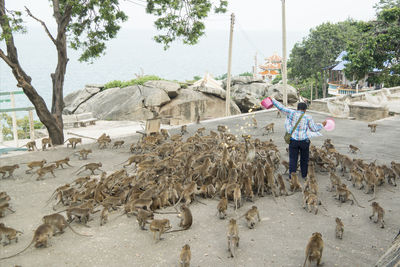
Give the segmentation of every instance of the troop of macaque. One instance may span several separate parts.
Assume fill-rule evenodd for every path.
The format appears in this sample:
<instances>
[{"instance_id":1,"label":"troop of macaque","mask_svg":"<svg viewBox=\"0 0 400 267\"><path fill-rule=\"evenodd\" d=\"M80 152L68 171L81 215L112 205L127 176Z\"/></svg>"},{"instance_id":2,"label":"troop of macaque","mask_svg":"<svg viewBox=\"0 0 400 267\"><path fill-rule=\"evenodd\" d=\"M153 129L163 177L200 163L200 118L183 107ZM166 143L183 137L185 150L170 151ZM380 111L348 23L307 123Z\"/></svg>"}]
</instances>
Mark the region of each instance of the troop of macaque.
<instances>
[{"instance_id":1,"label":"troop of macaque","mask_svg":"<svg viewBox=\"0 0 400 267\"><path fill-rule=\"evenodd\" d=\"M274 197L288 195L282 173L277 173L281 164L286 168L283 174L287 174L289 162L280 159L280 152L272 141L253 140L251 135L242 135L245 143L238 142L234 135L230 134L227 127L223 125L218 126L218 133L211 131L207 136L205 127L198 129L195 135L190 137L184 142L182 136L188 133L186 124L181 127L181 137L171 136L165 128L157 135L144 138L135 145L135 154L126 161L125 167L135 163L133 175L127 173L130 169L122 169L110 175L100 169L103 163L90 163L82 166L74 172L78 174L88 170L95 176L95 169L103 172L99 180L89 176L77 178L70 183L55 189L49 201L53 199L69 208L43 217L43 224L37 228L30 244L22 251L12 256L20 254L35 242L35 247L46 246L49 239L55 232L62 233L67 226L75 233L80 235L69 225L73 221L86 225L99 207L103 207L100 214L100 225L107 223L109 213L119 209L129 216L135 214L140 229L145 230L148 223L154 240L160 240L163 234L189 230L194 222L190 207L194 201L202 203L198 198L220 198L217 206L218 218L223 219L231 217L227 215L228 203L233 201L235 213L243 204L242 200L253 200L254 196L264 196L269 193ZM378 179L369 182L368 175L386 178L395 186L395 179L400 176L400 164L392 162L391 166L369 165L338 153L330 140L325 142L323 148L311 148L309 176L302 186L296 172L290 174L289 188L292 193L303 191L303 206L310 212L318 213L318 207L321 203L315 176L317 172L329 171L331 184L327 190L335 192L335 196L340 202L354 201L361 207L353 194L336 174L336 168L341 164L343 176L350 170L349 177L357 188L364 186L374 189L379 184ZM306 249L306 262L316 261L319 266L322 257L323 243L321 233L314 233L310 239ZM55 177L53 170L64 164L70 166L67 157L46 166L46 160L29 162L27 173L37 168L38 180L49 172ZM156 210L170 206L174 208L181 203L179 229L170 231L172 227L169 219L155 219ZM237 257L236 252L239 242L237 218L229 220L227 236L230 256ZM248 229L254 229L261 220L257 206L253 205L244 215ZM17 241L17 231L0 224L0 240L4 235L9 243L13 240ZM179 265L189 266L191 258L190 246L186 244L181 250ZM384 228L384 211L377 202L373 202L371 219L377 214L377 220ZM342 240L344 228L341 219L336 218L335 236ZM105 147L112 141L108 135L104 134L97 141L101 149ZM0 168L0 173L12 177L14 170L19 167L5 166ZM82 138L69 138L67 147L76 148L77 143L82 143ZM85 159L92 150L81 149L79 159ZM3 214L2 209L9 208L8 202L3 203L0 196L0 218ZM274 122L264 127L267 133L274 133ZM349 152L356 153L360 149L349 144ZM115 141L113 147L120 148L125 141ZM245 157L254 149L254 158ZM257 120L253 119L253 126L257 128ZM60 212L66 211L67 220ZM140 148L141 153L137 153L136 148Z\"/></svg>"}]
</instances>

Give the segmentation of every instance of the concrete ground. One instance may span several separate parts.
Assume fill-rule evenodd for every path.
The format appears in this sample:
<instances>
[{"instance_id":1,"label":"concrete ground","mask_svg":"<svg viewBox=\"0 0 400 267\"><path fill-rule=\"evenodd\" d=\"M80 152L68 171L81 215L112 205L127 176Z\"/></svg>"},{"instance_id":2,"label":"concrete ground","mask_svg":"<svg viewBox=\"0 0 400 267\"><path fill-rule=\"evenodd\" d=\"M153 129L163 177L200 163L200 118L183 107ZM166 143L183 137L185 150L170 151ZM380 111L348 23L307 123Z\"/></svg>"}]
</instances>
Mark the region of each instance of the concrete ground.
<instances>
[{"instance_id":1,"label":"concrete ground","mask_svg":"<svg viewBox=\"0 0 400 267\"><path fill-rule=\"evenodd\" d=\"M195 221L190 230L166 235L162 241L155 243L150 232L139 230L135 218L117 217L122 211L111 213L109 224L99 227L99 213L95 214L89 229L72 222L72 226L81 233L92 234L92 237L77 236L67 229L65 233L52 238L48 248L40 249L30 248L19 256L6 260L0 261L1 266L177 266L179 254L182 246L186 243L190 244L192 252L192 266L302 266L305 256L305 247L309 238L313 232L321 232L325 244L322 259L326 266L372 266L390 245L393 238L398 232L400 219L399 206L400 197L398 188L385 184L377 189L377 201L386 211L385 217L386 227L382 229L370 221L371 209L369 200L372 196L354 188L343 178L364 209L348 203L340 205L326 189L330 178L324 173L317 173L317 177L322 201L326 210L320 207L318 215L311 214L302 209L302 194L297 193L287 197L279 197L276 204L270 196L259 198L254 203L248 202L235 214L231 204L228 211L229 218L241 215L253 204L258 206L262 220L253 230L248 229L243 218L238 220L240 241L238 253L235 259L228 258L226 235L228 220L221 220L216 217L216 207L219 200L202 200L206 205L195 203L190 206ZM109 173L120 168L119 164L130 156L129 145L137 141L140 135L135 135L123 138L116 135L120 132L117 128L94 130L97 126L90 126L94 131L85 134L96 138L103 132L110 134L113 140L125 140L125 146L120 149L112 149L98 150L96 144L86 144L85 147L94 149L87 161L82 161L72 155L72 149L58 147L54 150L28 153L0 158L0 166L18 163L22 166L15 171L15 179L9 178L0 180L0 191L6 191L11 197L11 207L17 211L13 214L8 213L1 221L9 226L24 232L17 244L13 243L0 249L0 257L11 255L23 249L32 240L33 232L41 222L42 217L53 212L50 205L46 206L46 202L56 187L76 179L73 172L83 165L90 162L102 162L104 170ZM399 162L399 143L400 121L399 116L378 121L377 133L370 133L366 122L342 119L336 119L336 129L331 132L322 131L324 136L312 140L313 145L320 146L325 138L330 138L341 153L348 154L348 145L352 144L360 148L359 154L350 156L386 164L393 160ZM287 159L283 138L284 128L284 118L276 118L276 112L262 111L254 114L260 128L254 129L250 126L252 114L221 120L210 121L188 127L191 134L203 126L210 130L215 130L221 123L229 126L231 133L240 135L247 133L264 140L272 139L278 145L283 159ZM34 160L46 159L50 161L61 159L70 155L72 167L56 171L56 178L47 175L44 181L36 181L34 176L25 173L26 168L22 163ZM340 217L345 225L343 241L334 237L335 217ZM261 127L271 122L275 122L275 134L263 136ZM169 218L174 228L178 225L179 219L172 215L157 215L156 218ZM322 114L311 113L316 122L321 121L327 117ZM169 130L171 134L179 132L177 128Z\"/></svg>"}]
</instances>

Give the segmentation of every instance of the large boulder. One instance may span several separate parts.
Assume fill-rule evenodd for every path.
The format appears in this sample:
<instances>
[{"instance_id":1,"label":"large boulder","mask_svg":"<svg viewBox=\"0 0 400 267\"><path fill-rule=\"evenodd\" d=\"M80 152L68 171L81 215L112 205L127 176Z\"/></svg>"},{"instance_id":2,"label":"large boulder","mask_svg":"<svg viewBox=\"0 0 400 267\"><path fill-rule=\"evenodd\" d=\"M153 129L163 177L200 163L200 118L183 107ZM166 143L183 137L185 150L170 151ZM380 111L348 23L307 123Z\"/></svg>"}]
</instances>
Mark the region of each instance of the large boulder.
<instances>
[{"instance_id":1,"label":"large boulder","mask_svg":"<svg viewBox=\"0 0 400 267\"><path fill-rule=\"evenodd\" d=\"M144 98L144 103L145 107L161 106L167 103L171 100L167 93L162 89L158 88L143 86L139 86L141 93Z\"/></svg>"},{"instance_id":2,"label":"large boulder","mask_svg":"<svg viewBox=\"0 0 400 267\"><path fill-rule=\"evenodd\" d=\"M270 86L267 91L267 96L273 97L277 100L279 101L283 101L283 85L281 84L277 84ZM298 100L297 91L293 86L289 85L287 85L287 91L288 103L296 103Z\"/></svg>"},{"instance_id":3,"label":"large boulder","mask_svg":"<svg viewBox=\"0 0 400 267\"><path fill-rule=\"evenodd\" d=\"M198 91L207 94L214 95L222 99L225 99L226 97L226 92L222 88L206 86L191 86L189 88L195 91Z\"/></svg>"},{"instance_id":4,"label":"large boulder","mask_svg":"<svg viewBox=\"0 0 400 267\"><path fill-rule=\"evenodd\" d=\"M244 84L257 83L255 82L261 83L265 82L261 77L245 76L235 76L231 78L231 86L235 84ZM226 88L227 80L228 79L224 79L222 82L222 87L225 88Z\"/></svg>"},{"instance_id":5,"label":"large boulder","mask_svg":"<svg viewBox=\"0 0 400 267\"><path fill-rule=\"evenodd\" d=\"M249 84L236 84L232 87L231 88L232 91L237 93L248 92L257 95L258 97L262 97L265 96L268 90L268 84L264 83L253 83Z\"/></svg>"},{"instance_id":6,"label":"large boulder","mask_svg":"<svg viewBox=\"0 0 400 267\"><path fill-rule=\"evenodd\" d=\"M251 92L241 91L237 91L232 94L232 97L234 101L243 113L246 113L250 111L248 110L256 110L261 109L260 102L262 101L257 97L259 96Z\"/></svg>"},{"instance_id":7,"label":"large boulder","mask_svg":"<svg viewBox=\"0 0 400 267\"><path fill-rule=\"evenodd\" d=\"M199 115L202 120L205 119L215 118L224 116L225 112L225 101L216 96L203 94L203 93L189 89L183 89L178 96L169 103L165 105L160 108L160 113L161 117L166 117L171 119L171 121L174 120L178 124L187 123L195 121ZM231 100L231 115L241 114L240 110L235 103Z\"/></svg>"},{"instance_id":8,"label":"large boulder","mask_svg":"<svg viewBox=\"0 0 400 267\"><path fill-rule=\"evenodd\" d=\"M111 88L103 91L97 94L91 98L87 101L81 104L75 113L92 112L95 117L99 119L108 120L126 120L130 115L128 114L134 113L144 107L144 98L142 94L139 86L130 86L123 88ZM135 118L131 118L132 120Z\"/></svg>"},{"instance_id":9,"label":"large boulder","mask_svg":"<svg viewBox=\"0 0 400 267\"><path fill-rule=\"evenodd\" d=\"M158 80L154 81L148 81L143 84L148 87L158 88L164 90L168 95L171 99L177 96L181 87L179 83L169 81L161 80Z\"/></svg>"},{"instance_id":10,"label":"large boulder","mask_svg":"<svg viewBox=\"0 0 400 267\"><path fill-rule=\"evenodd\" d=\"M63 111L64 114L70 114L74 113L81 104L85 102L93 96L100 92L100 88L98 87L91 86L87 86L82 90L76 91L69 94L64 98L64 101L65 107Z\"/></svg>"}]
</instances>

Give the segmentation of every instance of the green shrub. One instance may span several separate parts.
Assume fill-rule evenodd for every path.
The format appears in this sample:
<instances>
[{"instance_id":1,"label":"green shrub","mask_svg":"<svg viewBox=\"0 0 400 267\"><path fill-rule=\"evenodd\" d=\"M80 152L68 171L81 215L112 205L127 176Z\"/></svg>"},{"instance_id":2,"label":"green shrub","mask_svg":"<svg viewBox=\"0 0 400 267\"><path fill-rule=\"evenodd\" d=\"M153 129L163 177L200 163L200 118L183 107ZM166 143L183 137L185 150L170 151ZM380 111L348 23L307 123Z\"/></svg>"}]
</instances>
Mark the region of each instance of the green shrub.
<instances>
[{"instance_id":1,"label":"green shrub","mask_svg":"<svg viewBox=\"0 0 400 267\"><path fill-rule=\"evenodd\" d=\"M197 76L197 75L193 77L194 82L195 81L197 81L203 78L201 76Z\"/></svg>"},{"instance_id":2,"label":"green shrub","mask_svg":"<svg viewBox=\"0 0 400 267\"><path fill-rule=\"evenodd\" d=\"M252 78L253 74L253 73L248 72L244 72L244 73L239 74L239 76L251 76Z\"/></svg>"},{"instance_id":3,"label":"green shrub","mask_svg":"<svg viewBox=\"0 0 400 267\"><path fill-rule=\"evenodd\" d=\"M146 82L148 81L159 80L163 80L159 77L154 75L148 75L134 79L126 81L121 81L117 80L106 83L103 90L107 90L106 89L118 87L123 88L128 86L137 85L142 85Z\"/></svg>"}]
</instances>

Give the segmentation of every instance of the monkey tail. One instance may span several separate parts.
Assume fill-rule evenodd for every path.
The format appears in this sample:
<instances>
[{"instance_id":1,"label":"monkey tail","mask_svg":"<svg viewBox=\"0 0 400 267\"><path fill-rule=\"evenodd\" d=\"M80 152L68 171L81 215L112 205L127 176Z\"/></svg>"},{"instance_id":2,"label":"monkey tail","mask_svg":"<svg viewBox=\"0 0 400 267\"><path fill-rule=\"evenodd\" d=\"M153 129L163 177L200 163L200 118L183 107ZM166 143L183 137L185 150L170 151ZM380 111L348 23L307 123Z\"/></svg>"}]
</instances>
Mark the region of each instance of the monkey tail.
<instances>
[{"instance_id":1,"label":"monkey tail","mask_svg":"<svg viewBox=\"0 0 400 267\"><path fill-rule=\"evenodd\" d=\"M164 232L165 234L168 233L178 232L187 230L190 228L185 228L181 229L175 230Z\"/></svg>"},{"instance_id":2,"label":"monkey tail","mask_svg":"<svg viewBox=\"0 0 400 267\"><path fill-rule=\"evenodd\" d=\"M303 266L304 267L306 266L307 259L309 258L310 254L310 250L308 250L306 254L305 260Z\"/></svg>"},{"instance_id":3,"label":"monkey tail","mask_svg":"<svg viewBox=\"0 0 400 267\"><path fill-rule=\"evenodd\" d=\"M71 174L75 174L84 167L87 165L84 165L80 167L74 172Z\"/></svg>"},{"instance_id":4,"label":"monkey tail","mask_svg":"<svg viewBox=\"0 0 400 267\"><path fill-rule=\"evenodd\" d=\"M366 207L362 206L361 206L357 200L354 195L351 191L349 191L351 194L354 200L359 207L364 208ZM375 193L375 185L374 187L374 195Z\"/></svg>"},{"instance_id":5,"label":"monkey tail","mask_svg":"<svg viewBox=\"0 0 400 267\"><path fill-rule=\"evenodd\" d=\"M22 253L28 249L33 243L35 240L34 238L33 238L29 245L21 251L17 253L7 257L0 258L0 260L8 259L16 256Z\"/></svg>"},{"instance_id":6,"label":"monkey tail","mask_svg":"<svg viewBox=\"0 0 400 267\"><path fill-rule=\"evenodd\" d=\"M76 234L82 236L91 237L94 235L89 235L81 234L77 232L71 227L69 223L67 223L68 227Z\"/></svg>"},{"instance_id":7,"label":"monkey tail","mask_svg":"<svg viewBox=\"0 0 400 267\"><path fill-rule=\"evenodd\" d=\"M184 195L182 191L182 193L181 196L177 202L178 203L174 203L176 204L172 207L174 208L179 204L182 199Z\"/></svg>"}]
</instances>

